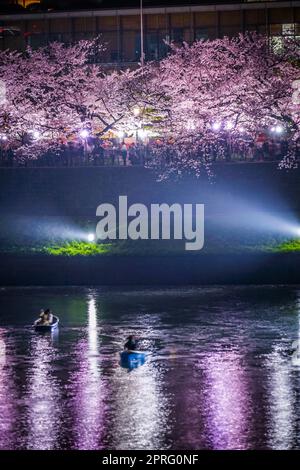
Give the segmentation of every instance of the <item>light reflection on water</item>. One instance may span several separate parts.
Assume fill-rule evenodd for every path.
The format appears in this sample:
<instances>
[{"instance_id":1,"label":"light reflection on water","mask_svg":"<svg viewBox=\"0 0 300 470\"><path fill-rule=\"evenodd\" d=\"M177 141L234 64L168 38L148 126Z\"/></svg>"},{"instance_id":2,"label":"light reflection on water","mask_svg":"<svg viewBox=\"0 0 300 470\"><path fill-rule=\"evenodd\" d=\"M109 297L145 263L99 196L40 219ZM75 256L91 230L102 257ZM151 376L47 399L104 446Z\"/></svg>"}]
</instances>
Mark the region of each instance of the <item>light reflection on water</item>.
<instances>
[{"instance_id":1,"label":"light reflection on water","mask_svg":"<svg viewBox=\"0 0 300 470\"><path fill-rule=\"evenodd\" d=\"M293 432L295 428L296 422L299 418L292 380L291 363L287 363L283 358L280 351L277 347L268 358L267 363L269 370L268 378L269 384L269 411L270 421L268 429L268 439L270 448L284 450L293 448L293 443L297 435Z\"/></svg>"},{"instance_id":2,"label":"light reflection on water","mask_svg":"<svg viewBox=\"0 0 300 470\"><path fill-rule=\"evenodd\" d=\"M152 359L150 350L145 365L137 369L131 370L124 374L124 369L117 367L113 376L112 383L112 387L114 395L114 417L112 425L112 438L114 441L114 448L119 449L148 450L146 449L163 449L167 446L165 440L165 435L168 424L168 401L162 390L163 375ZM154 314L152 318L145 314L144 317L138 316L135 323L143 325L143 318L145 318L141 341L149 346L149 341L157 324L157 319ZM122 337L122 330L118 334Z\"/></svg>"},{"instance_id":3,"label":"light reflection on water","mask_svg":"<svg viewBox=\"0 0 300 470\"><path fill-rule=\"evenodd\" d=\"M167 407L168 405L160 390L159 382L160 378L159 372L151 363L147 363L145 366L130 372L126 376L121 379L122 387L118 387L121 371L116 372L113 382L115 389L114 398L115 402L114 411L115 417L112 424L112 432L114 443L114 448L119 449L161 449L165 448L164 437L166 422Z\"/></svg>"},{"instance_id":4,"label":"light reflection on water","mask_svg":"<svg viewBox=\"0 0 300 470\"><path fill-rule=\"evenodd\" d=\"M98 327L97 309L94 297L90 296L87 305L87 318L86 337L79 341L75 346L75 356L78 369L72 377L71 385L75 386L74 393L74 413L75 417L74 434L74 448L87 450L102 449L102 438L104 427L104 423L105 403L104 399L106 391L103 383L101 365L101 356L99 356L99 338L102 332Z\"/></svg>"},{"instance_id":5,"label":"light reflection on water","mask_svg":"<svg viewBox=\"0 0 300 470\"><path fill-rule=\"evenodd\" d=\"M87 289L83 288L3 289L0 294L0 449L256 449L300 449L299 407L300 387L300 368L293 366L289 349L293 340L299 337L299 306L300 290L294 287L276 287L160 289ZM143 347L150 352L146 364L130 372L119 365L119 354L124 340L129 333L139 334ZM61 327L55 335L34 333L31 327L35 312L48 304L60 315Z\"/></svg>"},{"instance_id":6,"label":"light reflection on water","mask_svg":"<svg viewBox=\"0 0 300 470\"><path fill-rule=\"evenodd\" d=\"M247 449L249 440L251 405L251 397L248 391L249 387L247 374L242 363L242 359L238 353L234 351L221 351L208 355L204 363L205 389L205 395L206 401L208 434L211 440L211 444L214 449Z\"/></svg>"}]
</instances>

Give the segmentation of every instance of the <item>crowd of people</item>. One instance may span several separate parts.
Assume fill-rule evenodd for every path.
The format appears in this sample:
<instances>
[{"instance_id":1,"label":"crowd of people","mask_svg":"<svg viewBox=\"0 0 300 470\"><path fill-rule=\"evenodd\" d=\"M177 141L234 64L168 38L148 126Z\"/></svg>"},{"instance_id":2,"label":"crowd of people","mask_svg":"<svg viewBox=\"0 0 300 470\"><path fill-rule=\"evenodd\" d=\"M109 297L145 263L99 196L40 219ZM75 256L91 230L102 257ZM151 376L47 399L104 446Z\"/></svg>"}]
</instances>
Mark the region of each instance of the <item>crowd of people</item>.
<instances>
[{"instance_id":1,"label":"crowd of people","mask_svg":"<svg viewBox=\"0 0 300 470\"><path fill-rule=\"evenodd\" d=\"M66 167L83 166L124 165L141 165L145 164L147 146L140 143L130 142L130 143L123 141L118 143L117 139L107 139L103 140L95 138L90 138L83 141L82 139L66 142L61 142L56 148L52 148L36 159L32 159L20 160L15 154L14 150L5 142L0 142L0 166L52 166L57 167L62 166Z\"/></svg>"},{"instance_id":2,"label":"crowd of people","mask_svg":"<svg viewBox=\"0 0 300 470\"><path fill-rule=\"evenodd\" d=\"M130 142L130 143L123 141L118 143L117 139L107 139L103 140L94 138L90 138L85 141L77 140L61 143L54 149L52 148L36 159L20 160L15 154L13 150L4 142L0 143L0 166L52 166L57 167L62 166L66 167L85 166L99 166L108 165L112 166L119 165L141 165L145 164L147 152L147 146L140 143Z\"/></svg>"},{"instance_id":3,"label":"crowd of people","mask_svg":"<svg viewBox=\"0 0 300 470\"><path fill-rule=\"evenodd\" d=\"M287 155L289 144L288 139L282 136L282 137L277 136L275 137L262 133L257 135L254 140L246 137L247 136L236 139L233 142L229 139L222 142L222 159L226 161L254 161L258 162L271 161L279 161ZM300 158L300 139L296 144L295 152L297 158ZM219 151L218 153L215 148L212 152L212 161L218 161Z\"/></svg>"},{"instance_id":4,"label":"crowd of people","mask_svg":"<svg viewBox=\"0 0 300 470\"><path fill-rule=\"evenodd\" d=\"M37 159L19 159L7 142L0 142L0 166L38 166L49 167L104 166L122 166L145 165L153 158L155 148L161 144L159 140L147 143L125 140L113 139L103 139L92 137L85 140L81 139L60 143L55 150L51 149ZM211 145L209 149L209 158L210 162L227 161L263 162L274 161L279 161L287 154L288 146L287 138L278 136L274 137L261 133L253 140L246 136L233 140L220 136L219 141ZM172 160L173 151L172 144L167 147L165 158L167 162ZM300 139L295 144L296 159L300 159Z\"/></svg>"}]
</instances>

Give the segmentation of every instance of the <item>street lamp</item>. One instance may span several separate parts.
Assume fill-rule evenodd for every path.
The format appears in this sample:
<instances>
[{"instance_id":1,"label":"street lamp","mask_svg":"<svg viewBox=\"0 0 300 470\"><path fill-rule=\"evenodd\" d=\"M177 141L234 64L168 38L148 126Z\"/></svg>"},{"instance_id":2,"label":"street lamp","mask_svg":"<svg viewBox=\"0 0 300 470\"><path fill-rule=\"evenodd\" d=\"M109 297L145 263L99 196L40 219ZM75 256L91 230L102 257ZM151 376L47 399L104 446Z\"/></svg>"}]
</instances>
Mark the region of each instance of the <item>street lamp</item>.
<instances>
[{"instance_id":1,"label":"street lamp","mask_svg":"<svg viewBox=\"0 0 300 470\"><path fill-rule=\"evenodd\" d=\"M80 137L84 139L86 139L89 135L89 131L86 129L82 129L80 132Z\"/></svg>"},{"instance_id":2,"label":"street lamp","mask_svg":"<svg viewBox=\"0 0 300 470\"><path fill-rule=\"evenodd\" d=\"M148 134L147 130L145 130L141 128L140 130L139 128L138 132L137 130L138 136L141 140L143 143L146 138L147 138Z\"/></svg>"},{"instance_id":3,"label":"street lamp","mask_svg":"<svg viewBox=\"0 0 300 470\"><path fill-rule=\"evenodd\" d=\"M40 137L40 132L38 131L33 131L33 136L35 140L38 140Z\"/></svg>"},{"instance_id":4,"label":"street lamp","mask_svg":"<svg viewBox=\"0 0 300 470\"><path fill-rule=\"evenodd\" d=\"M272 128L270 129L272 133L281 134L284 130L283 126L279 125L275 125L277 126L270 127Z\"/></svg>"},{"instance_id":5,"label":"street lamp","mask_svg":"<svg viewBox=\"0 0 300 470\"><path fill-rule=\"evenodd\" d=\"M140 25L141 43L141 66L143 69L144 65L144 37L143 18L143 0L140 0Z\"/></svg>"},{"instance_id":6,"label":"street lamp","mask_svg":"<svg viewBox=\"0 0 300 470\"><path fill-rule=\"evenodd\" d=\"M92 242L95 241L95 235L93 233L89 233L87 236L87 238L88 242Z\"/></svg>"},{"instance_id":7,"label":"street lamp","mask_svg":"<svg viewBox=\"0 0 300 470\"><path fill-rule=\"evenodd\" d=\"M87 158L88 148L88 144L87 140L90 134L88 129L82 129L79 133L79 134L83 141L83 147L84 157Z\"/></svg>"},{"instance_id":8,"label":"street lamp","mask_svg":"<svg viewBox=\"0 0 300 470\"><path fill-rule=\"evenodd\" d=\"M221 126L221 123L219 122L214 122L212 125L213 130L217 130L216 131L220 130Z\"/></svg>"},{"instance_id":9,"label":"street lamp","mask_svg":"<svg viewBox=\"0 0 300 470\"><path fill-rule=\"evenodd\" d=\"M117 131L117 135L120 140L122 140L124 138L125 134L125 132L121 130L119 131Z\"/></svg>"},{"instance_id":10,"label":"street lamp","mask_svg":"<svg viewBox=\"0 0 300 470\"><path fill-rule=\"evenodd\" d=\"M39 139L41 135L39 131L37 130L30 130L29 133L33 136L31 137L35 140L38 140Z\"/></svg>"}]
</instances>

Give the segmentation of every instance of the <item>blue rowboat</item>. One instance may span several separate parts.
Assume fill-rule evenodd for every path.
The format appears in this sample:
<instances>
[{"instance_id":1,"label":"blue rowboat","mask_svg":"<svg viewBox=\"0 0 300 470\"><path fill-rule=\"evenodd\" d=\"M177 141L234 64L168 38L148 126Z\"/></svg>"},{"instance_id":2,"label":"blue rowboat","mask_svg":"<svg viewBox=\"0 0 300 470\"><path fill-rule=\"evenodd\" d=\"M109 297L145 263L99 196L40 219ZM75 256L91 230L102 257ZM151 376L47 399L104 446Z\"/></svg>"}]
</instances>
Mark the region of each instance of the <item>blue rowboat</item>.
<instances>
[{"instance_id":1,"label":"blue rowboat","mask_svg":"<svg viewBox=\"0 0 300 470\"><path fill-rule=\"evenodd\" d=\"M57 316L53 316L53 320L51 324L47 325L45 325L37 323L38 321L34 324L35 331L42 332L50 332L54 330L58 327L59 322L59 318Z\"/></svg>"},{"instance_id":2,"label":"blue rowboat","mask_svg":"<svg viewBox=\"0 0 300 470\"><path fill-rule=\"evenodd\" d=\"M138 367L142 365L146 362L146 352L141 351L137 351L127 350L129 351L124 351L120 352L120 365L125 368L129 369L133 369Z\"/></svg>"}]
</instances>

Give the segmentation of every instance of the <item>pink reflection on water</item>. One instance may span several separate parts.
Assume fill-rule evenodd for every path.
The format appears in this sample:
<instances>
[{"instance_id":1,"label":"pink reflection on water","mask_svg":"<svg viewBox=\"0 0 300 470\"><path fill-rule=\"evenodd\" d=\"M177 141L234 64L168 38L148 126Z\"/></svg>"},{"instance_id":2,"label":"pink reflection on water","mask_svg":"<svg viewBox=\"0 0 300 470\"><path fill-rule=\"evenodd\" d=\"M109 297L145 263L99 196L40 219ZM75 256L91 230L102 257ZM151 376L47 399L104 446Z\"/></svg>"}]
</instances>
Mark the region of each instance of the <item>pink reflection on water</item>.
<instances>
[{"instance_id":1,"label":"pink reflection on water","mask_svg":"<svg viewBox=\"0 0 300 470\"><path fill-rule=\"evenodd\" d=\"M32 339L31 344L31 354L32 360L28 378L28 387L26 400L27 408L27 427L28 431L26 448L30 449L39 450L51 450L59 447L59 432L61 424L61 400L59 384L53 374L53 363L56 353L53 347L51 337L48 333L44 335L36 333Z\"/></svg>"},{"instance_id":2,"label":"pink reflection on water","mask_svg":"<svg viewBox=\"0 0 300 470\"><path fill-rule=\"evenodd\" d=\"M293 448L295 431L297 424L297 400L293 389L292 374L292 366L290 358L287 359L281 355L281 351L275 349L267 359L266 364L268 371L267 377L269 406L268 409L268 416L270 424L268 427L268 434L267 438L269 447L273 449L286 450Z\"/></svg>"},{"instance_id":3,"label":"pink reflection on water","mask_svg":"<svg viewBox=\"0 0 300 470\"><path fill-rule=\"evenodd\" d=\"M249 392L249 385L245 366L241 364L241 357L235 351L218 351L206 356L204 366L206 407L208 411L207 420L207 428L212 447L215 449L246 449L250 447L251 419L251 398Z\"/></svg>"},{"instance_id":4,"label":"pink reflection on water","mask_svg":"<svg viewBox=\"0 0 300 470\"><path fill-rule=\"evenodd\" d=\"M12 394L13 385L11 378L11 373L8 368L9 365L7 355L5 337L5 331L0 328L0 449L5 450L14 449L14 433L15 419L14 398Z\"/></svg>"},{"instance_id":5,"label":"pink reflection on water","mask_svg":"<svg viewBox=\"0 0 300 470\"><path fill-rule=\"evenodd\" d=\"M92 450L104 448L102 442L104 430L104 416L105 410L104 406L105 386L103 382L102 375L99 351L99 336L100 332L98 328L97 310L95 298L91 297L88 302L88 310L87 339L80 341L77 345L77 360L79 369L72 378L75 389L76 396L74 397L75 415L75 424L74 429L75 437L74 448L84 450Z\"/></svg>"},{"instance_id":6,"label":"pink reflection on water","mask_svg":"<svg viewBox=\"0 0 300 470\"><path fill-rule=\"evenodd\" d=\"M114 419L111 428L111 433L113 441L113 448L118 449L136 450L159 449L163 449L167 447L165 440L165 435L168 431L169 399L164 393L163 386L164 379L163 374L149 353L146 363L136 369L129 371L121 367L115 367L112 379L113 383L112 389L113 397L113 411ZM157 318L153 315L148 315L144 314L136 319L136 323L142 325L142 335L144 343L153 336L157 325ZM126 336L123 329L118 332L119 338Z\"/></svg>"}]
</instances>

